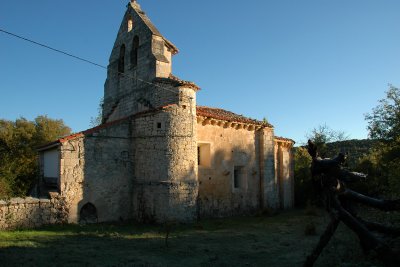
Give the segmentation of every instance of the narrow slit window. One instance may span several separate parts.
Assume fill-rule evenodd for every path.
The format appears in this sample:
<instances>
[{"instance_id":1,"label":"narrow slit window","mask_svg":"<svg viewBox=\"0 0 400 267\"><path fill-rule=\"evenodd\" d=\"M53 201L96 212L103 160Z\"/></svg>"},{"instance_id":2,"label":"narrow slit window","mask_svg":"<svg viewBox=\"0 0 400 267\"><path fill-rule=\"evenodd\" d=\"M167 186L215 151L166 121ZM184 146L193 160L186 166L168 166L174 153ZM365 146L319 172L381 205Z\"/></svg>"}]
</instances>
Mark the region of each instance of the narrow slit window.
<instances>
[{"instance_id":1,"label":"narrow slit window","mask_svg":"<svg viewBox=\"0 0 400 267\"><path fill-rule=\"evenodd\" d=\"M139 37L137 36L135 36L133 40L131 54L131 63L133 67L136 67L138 63L138 57L139 41Z\"/></svg>"},{"instance_id":2,"label":"narrow slit window","mask_svg":"<svg viewBox=\"0 0 400 267\"><path fill-rule=\"evenodd\" d=\"M234 167L233 178L233 187L234 189L238 189L243 188L244 182L244 171L242 166L236 166Z\"/></svg>"},{"instance_id":3,"label":"narrow slit window","mask_svg":"<svg viewBox=\"0 0 400 267\"><path fill-rule=\"evenodd\" d=\"M123 44L120 49L120 52L118 64L118 71L120 74L124 73L125 65L125 45Z\"/></svg>"}]
</instances>

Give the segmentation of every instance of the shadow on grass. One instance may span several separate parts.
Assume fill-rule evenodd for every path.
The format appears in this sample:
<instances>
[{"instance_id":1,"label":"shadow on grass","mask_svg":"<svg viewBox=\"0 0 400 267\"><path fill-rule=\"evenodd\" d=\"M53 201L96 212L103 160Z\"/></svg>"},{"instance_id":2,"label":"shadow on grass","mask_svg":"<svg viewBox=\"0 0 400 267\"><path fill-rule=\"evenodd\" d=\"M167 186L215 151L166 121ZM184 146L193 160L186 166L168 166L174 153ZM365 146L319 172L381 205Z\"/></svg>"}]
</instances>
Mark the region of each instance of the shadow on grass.
<instances>
[{"instance_id":1,"label":"shadow on grass","mask_svg":"<svg viewBox=\"0 0 400 267\"><path fill-rule=\"evenodd\" d=\"M318 236L305 236L304 228L311 218L319 227L317 235L324 229L327 218L319 216L305 216L303 211L294 211L271 217L243 217L224 219L206 220L189 225L177 225L173 227L169 240L169 247L165 247L165 232L162 226L148 226L131 223L122 225L107 224L80 226L76 225L54 226L49 226L36 230L25 230L9 232L0 232L0 266L301 266L304 259L318 241ZM356 262L362 259L358 250L357 242L342 228L315 266L358 266L356 265L341 265L343 259L351 259Z\"/></svg>"}]
</instances>

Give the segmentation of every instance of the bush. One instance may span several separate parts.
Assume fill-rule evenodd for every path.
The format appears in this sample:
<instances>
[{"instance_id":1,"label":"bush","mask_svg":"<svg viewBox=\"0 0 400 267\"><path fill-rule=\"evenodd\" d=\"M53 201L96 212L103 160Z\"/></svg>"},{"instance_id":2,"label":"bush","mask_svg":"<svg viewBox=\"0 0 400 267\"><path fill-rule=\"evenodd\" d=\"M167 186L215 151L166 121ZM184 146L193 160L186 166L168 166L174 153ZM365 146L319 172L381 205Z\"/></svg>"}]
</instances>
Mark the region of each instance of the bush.
<instances>
[{"instance_id":1,"label":"bush","mask_svg":"<svg viewBox=\"0 0 400 267\"><path fill-rule=\"evenodd\" d=\"M305 207L308 202L314 205L318 204L319 197L318 188L316 184L313 180L311 176L310 168L312 160L308 153L306 148L302 147L295 148L294 156L295 160L294 176L295 184L295 205L298 207Z\"/></svg>"}]
</instances>

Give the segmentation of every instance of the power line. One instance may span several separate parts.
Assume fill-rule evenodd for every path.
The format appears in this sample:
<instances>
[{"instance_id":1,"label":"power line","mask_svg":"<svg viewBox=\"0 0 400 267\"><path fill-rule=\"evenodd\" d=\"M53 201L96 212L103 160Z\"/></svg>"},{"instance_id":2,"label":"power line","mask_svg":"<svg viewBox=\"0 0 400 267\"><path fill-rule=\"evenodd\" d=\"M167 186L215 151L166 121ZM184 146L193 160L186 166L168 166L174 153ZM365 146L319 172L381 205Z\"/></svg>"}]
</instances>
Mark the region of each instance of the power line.
<instances>
[{"instance_id":1,"label":"power line","mask_svg":"<svg viewBox=\"0 0 400 267\"><path fill-rule=\"evenodd\" d=\"M38 42L19 35L10 32L2 29L0 27L0 32L2 32L9 35L22 40L42 47L53 51L73 58L98 67L104 69L108 70L108 68L107 67L97 63L78 56L76 56L70 53L52 47L48 45L44 44ZM111 68L111 71L115 71L118 75L119 74L129 77L141 82L154 86L173 93L180 97L184 97L188 99L190 104L191 115L193 116L192 106L192 102L193 98L189 96L185 95L181 95L178 93L170 89L139 78L125 73L119 72L119 70L112 70ZM133 91L132 93L128 93L121 96L120 97L122 98L129 95L133 94ZM192 120L192 137L193 135L193 129L194 125Z\"/></svg>"},{"instance_id":2,"label":"power line","mask_svg":"<svg viewBox=\"0 0 400 267\"><path fill-rule=\"evenodd\" d=\"M0 27L0 32L2 32L9 35L22 40L42 47L53 51L73 58L98 67L108 70L109 69L105 66L92 61L86 59L61 50L59 49L54 48L50 46L27 38L10 32L2 29ZM177 92L174 91L170 89L139 78L125 73L120 72L116 70L110 70L118 73L116 74L120 74L134 79L144 83L158 87L164 90L169 91L176 94ZM188 97L186 98L192 99L192 97L187 96L183 95L183 97Z\"/></svg>"},{"instance_id":3,"label":"power line","mask_svg":"<svg viewBox=\"0 0 400 267\"><path fill-rule=\"evenodd\" d=\"M4 33L23 40L34 44L51 50L65 55L85 62L102 68L105 69L107 69L107 67L101 65L86 59L76 56L61 50L53 48L49 46L32 40L21 36L4 30L0 28L0 31Z\"/></svg>"}]
</instances>

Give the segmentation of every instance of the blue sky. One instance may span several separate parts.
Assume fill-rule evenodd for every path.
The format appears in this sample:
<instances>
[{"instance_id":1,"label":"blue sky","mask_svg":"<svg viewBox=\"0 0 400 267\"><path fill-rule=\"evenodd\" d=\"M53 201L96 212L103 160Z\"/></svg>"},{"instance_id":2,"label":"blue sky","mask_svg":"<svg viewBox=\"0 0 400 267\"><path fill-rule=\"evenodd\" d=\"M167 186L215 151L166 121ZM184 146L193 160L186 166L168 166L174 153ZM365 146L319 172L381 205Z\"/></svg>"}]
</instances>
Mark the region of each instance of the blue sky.
<instances>
[{"instance_id":1,"label":"blue sky","mask_svg":"<svg viewBox=\"0 0 400 267\"><path fill-rule=\"evenodd\" d=\"M173 58L173 73L180 78L196 82L202 89L198 94L198 104L222 108L257 119L267 118L275 127L276 134L302 142L306 133L313 128L325 123L333 129L345 131L352 138L367 138L364 114L370 111L384 95L389 83L400 87L400 0L302 0L258 1L213 0L194 1L172 0L141 0L140 5L160 31L180 49L180 53ZM89 128L90 117L96 116L99 100L102 96L106 71L30 44L0 33L0 118L13 120L21 116L32 119L38 115L45 114L52 118L62 118L75 132ZM113 43L128 1L109 1L79 0L61 1L48 0L34 1L0 1L0 28L91 60L106 66Z\"/></svg>"}]
</instances>

